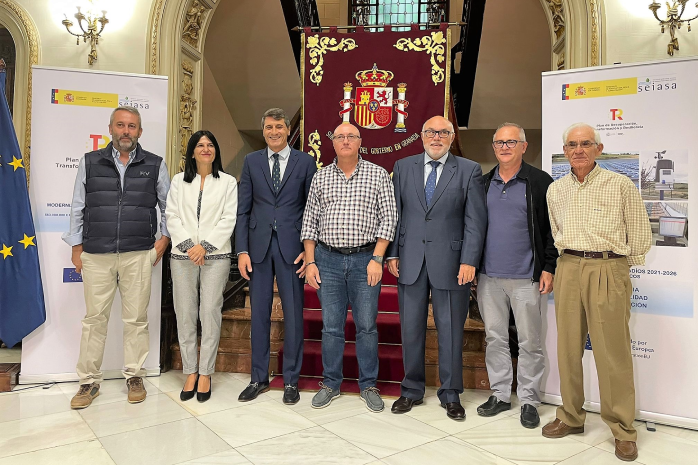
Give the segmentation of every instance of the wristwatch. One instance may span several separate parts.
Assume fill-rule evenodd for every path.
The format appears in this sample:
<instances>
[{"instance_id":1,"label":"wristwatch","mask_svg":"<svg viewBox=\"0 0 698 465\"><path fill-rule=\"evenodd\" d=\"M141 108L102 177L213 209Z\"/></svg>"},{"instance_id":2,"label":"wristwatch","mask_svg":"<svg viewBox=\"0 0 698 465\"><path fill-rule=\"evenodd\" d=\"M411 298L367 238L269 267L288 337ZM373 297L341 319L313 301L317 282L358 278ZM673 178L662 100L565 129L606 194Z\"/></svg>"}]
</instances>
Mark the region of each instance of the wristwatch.
<instances>
[{"instance_id":1,"label":"wristwatch","mask_svg":"<svg viewBox=\"0 0 698 465\"><path fill-rule=\"evenodd\" d=\"M373 255L371 259L372 260L382 265L383 263L384 258L383 256Z\"/></svg>"}]
</instances>

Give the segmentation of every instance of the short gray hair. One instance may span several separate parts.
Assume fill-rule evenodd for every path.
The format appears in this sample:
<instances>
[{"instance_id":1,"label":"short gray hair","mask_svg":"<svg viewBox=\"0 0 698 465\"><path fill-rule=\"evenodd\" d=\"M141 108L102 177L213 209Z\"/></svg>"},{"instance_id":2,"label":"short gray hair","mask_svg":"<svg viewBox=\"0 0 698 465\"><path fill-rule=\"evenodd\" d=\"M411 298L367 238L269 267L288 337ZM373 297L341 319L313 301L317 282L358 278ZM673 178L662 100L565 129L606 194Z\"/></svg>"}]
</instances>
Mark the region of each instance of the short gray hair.
<instances>
[{"instance_id":1,"label":"short gray hair","mask_svg":"<svg viewBox=\"0 0 698 465\"><path fill-rule=\"evenodd\" d=\"M268 116L278 121L283 119L286 126L290 129L290 121L286 114L284 110L279 108L271 108L264 112L261 121L261 126L264 130L265 120Z\"/></svg>"},{"instance_id":2,"label":"short gray hair","mask_svg":"<svg viewBox=\"0 0 698 465\"><path fill-rule=\"evenodd\" d=\"M520 141L526 142L526 136L523 127L515 123L508 122L504 122L498 126L495 132L495 134L493 134L493 142L494 142L496 134L500 129L507 127L514 127L519 129L519 137Z\"/></svg>"},{"instance_id":3,"label":"short gray hair","mask_svg":"<svg viewBox=\"0 0 698 465\"><path fill-rule=\"evenodd\" d=\"M597 144L601 144L601 137L599 131L592 126L587 123L580 122L570 125L563 133L563 145L568 143L567 139L570 132L576 129L583 128L587 128L593 130L594 134L594 142Z\"/></svg>"},{"instance_id":4,"label":"short gray hair","mask_svg":"<svg viewBox=\"0 0 698 465\"><path fill-rule=\"evenodd\" d=\"M116 112L121 111L126 111L137 116L138 118L139 123L139 127L142 128L142 119L139 110L133 107L127 106L120 106L115 109L112 112L110 117L110 121L109 125L112 126Z\"/></svg>"},{"instance_id":5,"label":"short gray hair","mask_svg":"<svg viewBox=\"0 0 698 465\"><path fill-rule=\"evenodd\" d=\"M448 119L443 117L450 126L451 127L451 131L455 133L455 127L453 123ZM430 120L440 116L441 115L437 115L435 116L430 118L426 121L425 122L422 127L422 132L424 132L426 125Z\"/></svg>"}]
</instances>

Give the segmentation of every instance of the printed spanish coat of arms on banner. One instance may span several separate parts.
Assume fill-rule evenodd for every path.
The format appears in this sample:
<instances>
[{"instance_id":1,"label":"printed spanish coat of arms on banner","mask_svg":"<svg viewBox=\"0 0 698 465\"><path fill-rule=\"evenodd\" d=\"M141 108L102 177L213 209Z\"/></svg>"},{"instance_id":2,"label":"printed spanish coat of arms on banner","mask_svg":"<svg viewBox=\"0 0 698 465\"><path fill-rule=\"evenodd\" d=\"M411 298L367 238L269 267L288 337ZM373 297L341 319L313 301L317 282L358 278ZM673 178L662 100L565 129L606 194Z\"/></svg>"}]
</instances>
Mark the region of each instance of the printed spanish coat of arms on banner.
<instances>
[{"instance_id":1,"label":"printed spanish coat of arms on banner","mask_svg":"<svg viewBox=\"0 0 698 465\"><path fill-rule=\"evenodd\" d=\"M419 136L423 123L432 116L441 115L447 117L449 100L450 35L444 24L439 30L413 30L401 32L360 32L341 34L331 30L327 33L316 33L306 30L303 36L303 111L301 123L302 149L314 156L319 167L329 164L335 157L331 136L336 127L344 123L350 123L358 127L362 137L360 153L362 157L391 171L396 160L423 151Z\"/></svg>"}]
</instances>

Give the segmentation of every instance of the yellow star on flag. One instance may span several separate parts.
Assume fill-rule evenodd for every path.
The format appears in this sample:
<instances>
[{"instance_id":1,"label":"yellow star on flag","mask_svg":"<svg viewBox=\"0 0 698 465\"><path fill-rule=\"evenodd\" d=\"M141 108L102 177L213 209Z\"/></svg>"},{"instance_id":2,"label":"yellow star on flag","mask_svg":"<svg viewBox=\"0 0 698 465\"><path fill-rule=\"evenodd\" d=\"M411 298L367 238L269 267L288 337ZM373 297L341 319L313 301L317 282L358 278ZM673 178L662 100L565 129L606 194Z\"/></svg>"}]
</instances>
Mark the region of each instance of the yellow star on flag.
<instances>
[{"instance_id":1,"label":"yellow star on flag","mask_svg":"<svg viewBox=\"0 0 698 465\"><path fill-rule=\"evenodd\" d=\"M8 255L9 256L13 256L11 252L11 251L13 247L7 247L4 243L3 246L2 250L0 250L0 252L3 256L3 259L6 259Z\"/></svg>"},{"instance_id":2,"label":"yellow star on flag","mask_svg":"<svg viewBox=\"0 0 698 465\"><path fill-rule=\"evenodd\" d=\"M36 236L32 236L30 237L25 234L24 235L24 239L17 242L23 244L25 249L29 246L36 246L36 245L33 241L35 237Z\"/></svg>"},{"instance_id":3,"label":"yellow star on flag","mask_svg":"<svg viewBox=\"0 0 698 465\"><path fill-rule=\"evenodd\" d=\"M15 171L19 168L24 168L22 164L23 160L21 159L19 159L13 156L13 162L7 163L10 165L14 167L14 171Z\"/></svg>"}]
</instances>

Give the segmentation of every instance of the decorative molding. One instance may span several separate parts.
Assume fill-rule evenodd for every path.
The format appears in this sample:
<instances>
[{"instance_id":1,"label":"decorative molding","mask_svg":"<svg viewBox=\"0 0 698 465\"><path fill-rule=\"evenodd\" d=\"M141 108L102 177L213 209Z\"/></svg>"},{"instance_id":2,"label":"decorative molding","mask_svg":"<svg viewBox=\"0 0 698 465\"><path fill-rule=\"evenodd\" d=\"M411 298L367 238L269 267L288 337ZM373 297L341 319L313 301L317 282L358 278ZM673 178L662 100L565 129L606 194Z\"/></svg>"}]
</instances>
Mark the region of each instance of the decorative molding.
<instances>
[{"instance_id":1,"label":"decorative molding","mask_svg":"<svg viewBox=\"0 0 698 465\"><path fill-rule=\"evenodd\" d=\"M185 23L182 32L182 40L198 50L202 27L210 8L198 0L193 0L185 15Z\"/></svg>"},{"instance_id":2,"label":"decorative molding","mask_svg":"<svg viewBox=\"0 0 698 465\"><path fill-rule=\"evenodd\" d=\"M32 66L38 64L40 51L38 31L33 21L23 8L12 0L0 0L0 19L4 17L2 9L10 14L9 20L13 21L20 30L20 36L13 36L16 51L15 76L17 82L26 79L26 107L19 112L15 111L15 114L24 114L24 141L19 141L22 148L22 153L27 176L27 183L29 183L30 173L31 118L32 100ZM14 100L19 103L19 98ZM12 34L12 29L8 28ZM21 92L16 92L15 96Z\"/></svg>"},{"instance_id":3,"label":"decorative molding","mask_svg":"<svg viewBox=\"0 0 698 465\"><path fill-rule=\"evenodd\" d=\"M153 8L151 12L152 22L150 44L150 65L149 70L150 74L157 74L160 26L161 19L164 13L163 6L166 0L156 0Z\"/></svg>"},{"instance_id":4,"label":"decorative molding","mask_svg":"<svg viewBox=\"0 0 698 465\"><path fill-rule=\"evenodd\" d=\"M412 51L425 52L430 55L430 61L432 65L432 80L436 86L445 79L445 69L438 65L438 63L443 63L445 59L445 49L444 44L448 44L443 30L431 32L430 36L425 36L421 38L411 39L403 38L398 40L394 47L402 51Z\"/></svg>"},{"instance_id":5,"label":"decorative molding","mask_svg":"<svg viewBox=\"0 0 698 465\"><path fill-rule=\"evenodd\" d=\"M552 28L557 40L559 40L563 35L565 31L565 24L564 11L563 0L545 0L552 17Z\"/></svg>"},{"instance_id":6,"label":"decorative molding","mask_svg":"<svg viewBox=\"0 0 698 465\"><path fill-rule=\"evenodd\" d=\"M183 74L182 83L183 92L180 96L179 118L180 122L179 132L181 140L180 151L180 161L178 166L179 172L184 171L186 152L189 139L193 133L194 113L197 103L197 99L192 98L192 94L194 89L193 82L194 69L192 63L183 60L182 65Z\"/></svg>"},{"instance_id":7,"label":"decorative molding","mask_svg":"<svg viewBox=\"0 0 698 465\"><path fill-rule=\"evenodd\" d=\"M599 17L598 13L599 9L598 7L597 0L589 0L591 23L591 66L597 66L600 64L599 59L600 55L599 50Z\"/></svg>"}]
</instances>

